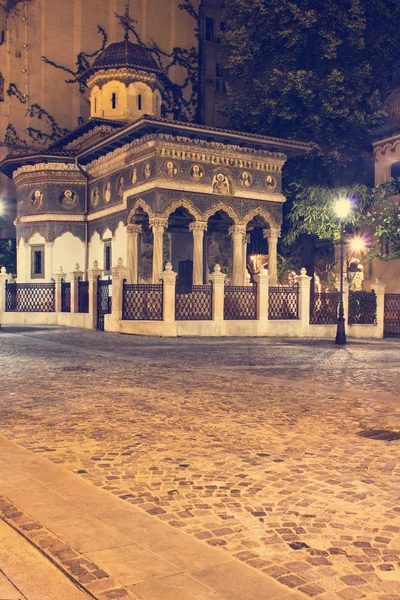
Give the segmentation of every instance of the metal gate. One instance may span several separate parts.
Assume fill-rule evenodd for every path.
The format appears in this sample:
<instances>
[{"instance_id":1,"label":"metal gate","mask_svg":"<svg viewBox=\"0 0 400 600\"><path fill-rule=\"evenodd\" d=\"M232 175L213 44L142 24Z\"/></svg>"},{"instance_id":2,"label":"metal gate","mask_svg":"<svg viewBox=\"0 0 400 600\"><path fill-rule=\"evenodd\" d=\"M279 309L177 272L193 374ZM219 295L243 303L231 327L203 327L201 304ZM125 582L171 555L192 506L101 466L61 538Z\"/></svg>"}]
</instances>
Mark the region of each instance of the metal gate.
<instances>
[{"instance_id":1,"label":"metal gate","mask_svg":"<svg viewBox=\"0 0 400 600\"><path fill-rule=\"evenodd\" d=\"M102 280L98 279L97 300L97 330L104 331L104 314L111 314L112 305L111 288L112 283L110 279L106 280Z\"/></svg>"},{"instance_id":2,"label":"metal gate","mask_svg":"<svg viewBox=\"0 0 400 600\"><path fill-rule=\"evenodd\" d=\"M400 294L385 294L384 309L384 337L400 337Z\"/></svg>"}]
</instances>

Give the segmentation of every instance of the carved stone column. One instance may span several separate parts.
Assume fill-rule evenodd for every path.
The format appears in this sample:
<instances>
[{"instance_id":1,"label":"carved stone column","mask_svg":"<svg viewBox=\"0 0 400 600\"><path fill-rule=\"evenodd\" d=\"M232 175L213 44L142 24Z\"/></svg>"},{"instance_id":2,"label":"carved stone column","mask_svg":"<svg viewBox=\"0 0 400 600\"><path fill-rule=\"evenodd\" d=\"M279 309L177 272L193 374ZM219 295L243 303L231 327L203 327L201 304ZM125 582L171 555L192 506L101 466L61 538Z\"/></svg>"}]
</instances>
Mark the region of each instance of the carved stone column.
<instances>
[{"instance_id":1,"label":"carved stone column","mask_svg":"<svg viewBox=\"0 0 400 600\"><path fill-rule=\"evenodd\" d=\"M243 237L243 284L241 285L246 285L247 279L247 249L248 245L250 242L250 234L245 234Z\"/></svg>"},{"instance_id":2,"label":"carved stone column","mask_svg":"<svg viewBox=\"0 0 400 600\"><path fill-rule=\"evenodd\" d=\"M157 217L155 217L150 220L150 226L153 232L153 257L152 280L153 283L159 283L160 277L163 270L163 240L164 232L168 225L168 219Z\"/></svg>"},{"instance_id":3,"label":"carved stone column","mask_svg":"<svg viewBox=\"0 0 400 600\"><path fill-rule=\"evenodd\" d=\"M232 237L233 262L232 281L232 285L237 286L243 285L243 237L246 233L246 226L234 225L229 228L228 232Z\"/></svg>"},{"instance_id":4,"label":"carved stone column","mask_svg":"<svg viewBox=\"0 0 400 600\"><path fill-rule=\"evenodd\" d=\"M204 233L207 229L207 223L205 222L196 221L189 224L189 229L193 235L193 285L203 285L203 262L204 258L203 249Z\"/></svg>"},{"instance_id":5,"label":"carved stone column","mask_svg":"<svg viewBox=\"0 0 400 600\"><path fill-rule=\"evenodd\" d=\"M267 238L268 242L268 263L269 283L272 287L277 285L277 245L279 236L281 231L280 228L270 228L263 231L264 238Z\"/></svg>"},{"instance_id":6,"label":"carved stone column","mask_svg":"<svg viewBox=\"0 0 400 600\"><path fill-rule=\"evenodd\" d=\"M127 265L129 273L128 274L129 283L136 284L138 283L138 237L142 230L142 226L137 224L128 224L127 227Z\"/></svg>"}]
</instances>

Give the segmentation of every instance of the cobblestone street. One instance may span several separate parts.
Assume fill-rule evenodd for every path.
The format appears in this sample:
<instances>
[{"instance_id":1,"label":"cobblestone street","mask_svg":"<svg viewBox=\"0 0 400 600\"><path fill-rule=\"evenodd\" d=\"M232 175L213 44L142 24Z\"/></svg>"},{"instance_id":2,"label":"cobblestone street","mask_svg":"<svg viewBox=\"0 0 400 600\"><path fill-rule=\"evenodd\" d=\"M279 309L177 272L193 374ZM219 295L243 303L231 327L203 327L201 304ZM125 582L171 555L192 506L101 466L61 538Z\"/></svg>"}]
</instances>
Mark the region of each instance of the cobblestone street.
<instances>
[{"instance_id":1,"label":"cobblestone street","mask_svg":"<svg viewBox=\"0 0 400 600\"><path fill-rule=\"evenodd\" d=\"M1 396L0 401L0 433L9 440L42 456L153 516L234 557L290 587L322 600L400 600L400 439L389 442L359 437L359 432L373 429L400 432L400 341L352 342L343 348L326 341L257 339L156 339L50 327L3 327L0 333Z\"/></svg>"}]
</instances>

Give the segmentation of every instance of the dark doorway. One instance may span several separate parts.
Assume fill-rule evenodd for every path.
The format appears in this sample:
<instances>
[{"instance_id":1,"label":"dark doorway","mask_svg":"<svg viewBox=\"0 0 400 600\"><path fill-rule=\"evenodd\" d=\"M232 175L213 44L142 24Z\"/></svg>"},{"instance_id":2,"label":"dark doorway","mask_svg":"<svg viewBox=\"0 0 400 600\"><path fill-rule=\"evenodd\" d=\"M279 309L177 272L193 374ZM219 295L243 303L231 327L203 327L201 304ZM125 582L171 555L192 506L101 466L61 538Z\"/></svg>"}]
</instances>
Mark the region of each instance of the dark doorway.
<instances>
[{"instance_id":1,"label":"dark doorway","mask_svg":"<svg viewBox=\"0 0 400 600\"><path fill-rule=\"evenodd\" d=\"M187 293L191 291L193 280L193 261L189 260L181 261L178 264L177 289L177 293Z\"/></svg>"}]
</instances>

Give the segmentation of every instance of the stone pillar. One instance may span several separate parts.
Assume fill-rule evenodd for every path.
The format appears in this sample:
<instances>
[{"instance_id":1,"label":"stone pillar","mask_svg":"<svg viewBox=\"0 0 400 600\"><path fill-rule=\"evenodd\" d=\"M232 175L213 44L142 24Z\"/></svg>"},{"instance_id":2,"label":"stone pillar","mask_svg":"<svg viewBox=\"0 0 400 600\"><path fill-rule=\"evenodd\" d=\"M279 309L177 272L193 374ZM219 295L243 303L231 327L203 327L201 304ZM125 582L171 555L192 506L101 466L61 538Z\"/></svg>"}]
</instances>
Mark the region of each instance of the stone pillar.
<instances>
[{"instance_id":1,"label":"stone pillar","mask_svg":"<svg viewBox=\"0 0 400 600\"><path fill-rule=\"evenodd\" d=\"M377 337L384 338L384 308L385 288L385 284L378 278L376 278L375 282L371 285L371 289L375 292L376 296L377 308L377 329L378 327Z\"/></svg>"},{"instance_id":2,"label":"stone pillar","mask_svg":"<svg viewBox=\"0 0 400 600\"><path fill-rule=\"evenodd\" d=\"M61 298L62 294L61 287L62 280L64 280L65 282L66 275L63 271L63 267L61 266L60 265L58 272L53 275L53 278L55 282L55 311L56 313L61 312Z\"/></svg>"},{"instance_id":3,"label":"stone pillar","mask_svg":"<svg viewBox=\"0 0 400 600\"><path fill-rule=\"evenodd\" d=\"M196 221L189 224L189 229L192 233L193 237L193 285L203 285L204 281L203 269L204 259L203 243L204 239L204 233L207 229L207 222Z\"/></svg>"},{"instance_id":4,"label":"stone pillar","mask_svg":"<svg viewBox=\"0 0 400 600\"><path fill-rule=\"evenodd\" d=\"M234 225L229 228L228 232L232 237L232 250L233 258L232 281L232 285L237 286L243 285L243 237L246 232L246 227L238 225Z\"/></svg>"},{"instance_id":5,"label":"stone pillar","mask_svg":"<svg viewBox=\"0 0 400 600\"><path fill-rule=\"evenodd\" d=\"M209 276L212 283L212 318L214 322L214 327L215 335L223 335L224 317L224 298L225 274L221 273L221 269L220 265L216 264L213 273Z\"/></svg>"},{"instance_id":6,"label":"stone pillar","mask_svg":"<svg viewBox=\"0 0 400 600\"><path fill-rule=\"evenodd\" d=\"M308 332L310 324L310 295L311 277L306 275L306 269L302 268L299 276L296 276L296 280L299 285L299 319L301 323L301 328L304 335Z\"/></svg>"},{"instance_id":7,"label":"stone pillar","mask_svg":"<svg viewBox=\"0 0 400 600\"><path fill-rule=\"evenodd\" d=\"M257 319L265 324L268 320L268 298L269 276L268 271L262 266L258 274L256 274L254 278L257 286Z\"/></svg>"},{"instance_id":8,"label":"stone pillar","mask_svg":"<svg viewBox=\"0 0 400 600\"><path fill-rule=\"evenodd\" d=\"M7 274L6 268L5 267L1 267L0 274L0 314L5 311L6 307L6 284L7 280L10 284L12 276Z\"/></svg>"},{"instance_id":9,"label":"stone pillar","mask_svg":"<svg viewBox=\"0 0 400 600\"><path fill-rule=\"evenodd\" d=\"M250 234L245 234L243 237L243 259L242 257L243 265L243 285L247 285L247 274L248 276L247 267L247 247L250 242Z\"/></svg>"},{"instance_id":10,"label":"stone pillar","mask_svg":"<svg viewBox=\"0 0 400 600\"><path fill-rule=\"evenodd\" d=\"M264 238L268 239L268 261L269 283L272 286L276 286L278 282L277 275L277 247L278 239L280 235L280 228L271 228L263 230Z\"/></svg>"},{"instance_id":11,"label":"stone pillar","mask_svg":"<svg viewBox=\"0 0 400 600\"><path fill-rule=\"evenodd\" d=\"M168 219L156 217L150 219L150 226L153 232L153 257L152 280L153 284L159 283L160 277L163 270L163 240L164 232L168 224Z\"/></svg>"},{"instance_id":12,"label":"stone pillar","mask_svg":"<svg viewBox=\"0 0 400 600\"><path fill-rule=\"evenodd\" d=\"M70 283L71 287L70 291L71 297L71 313L78 313L78 282L82 279L83 275L83 271L81 271L78 263L76 263L74 271L68 274L67 279Z\"/></svg>"},{"instance_id":13,"label":"stone pillar","mask_svg":"<svg viewBox=\"0 0 400 600\"><path fill-rule=\"evenodd\" d=\"M112 309L111 315L105 315L105 331L118 331L119 327L119 322L122 318L123 304L123 282L128 276L129 272L128 268L123 265L123 259L118 257L117 266L111 267L112 281Z\"/></svg>"},{"instance_id":14,"label":"stone pillar","mask_svg":"<svg viewBox=\"0 0 400 600\"><path fill-rule=\"evenodd\" d=\"M175 317L175 290L177 273L173 272L171 263L169 261L165 267L165 271L161 273L161 278L163 282L163 319L164 323L163 336L177 336Z\"/></svg>"},{"instance_id":15,"label":"stone pillar","mask_svg":"<svg viewBox=\"0 0 400 600\"><path fill-rule=\"evenodd\" d=\"M138 239L139 235L142 231L142 226L137 224L128 224L127 227L127 267L129 272L128 275L128 282L132 284L138 284Z\"/></svg>"},{"instance_id":16,"label":"stone pillar","mask_svg":"<svg viewBox=\"0 0 400 600\"><path fill-rule=\"evenodd\" d=\"M97 324L97 300L98 282L98 278L102 275L103 271L98 266L98 262L95 260L93 263L93 268L88 270L89 294L89 318L92 328L96 330Z\"/></svg>"}]
</instances>

